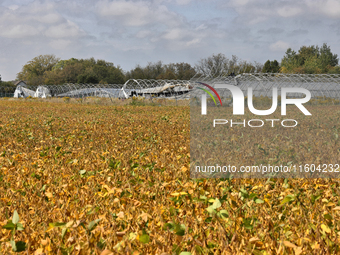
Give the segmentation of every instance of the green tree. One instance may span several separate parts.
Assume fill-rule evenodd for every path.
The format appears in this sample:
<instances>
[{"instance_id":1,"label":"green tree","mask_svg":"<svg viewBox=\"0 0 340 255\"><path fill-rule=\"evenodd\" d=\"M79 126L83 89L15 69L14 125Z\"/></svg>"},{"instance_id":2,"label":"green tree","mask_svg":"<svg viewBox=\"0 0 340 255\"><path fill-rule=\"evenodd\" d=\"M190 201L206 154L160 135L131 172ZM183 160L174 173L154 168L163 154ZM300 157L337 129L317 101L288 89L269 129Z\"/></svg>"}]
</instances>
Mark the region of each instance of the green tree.
<instances>
[{"instance_id":1,"label":"green tree","mask_svg":"<svg viewBox=\"0 0 340 255\"><path fill-rule=\"evenodd\" d=\"M124 83L125 79L123 72L119 66L115 67L113 63L102 60L95 60L94 58L86 59L80 59L72 58L68 60L61 60L53 66L52 70L45 72L40 78L44 84L53 84L76 83L94 83L111 84L120 84Z\"/></svg>"},{"instance_id":2,"label":"green tree","mask_svg":"<svg viewBox=\"0 0 340 255\"><path fill-rule=\"evenodd\" d=\"M298 56L296 52L290 48L288 48L282 60L281 61L282 72L285 73L294 71L293 70L293 69L299 66Z\"/></svg>"},{"instance_id":3,"label":"green tree","mask_svg":"<svg viewBox=\"0 0 340 255\"><path fill-rule=\"evenodd\" d=\"M83 71L83 67L81 63L77 60L77 62L70 62L66 64L65 64L61 67L56 68L59 64L59 63L54 67L52 71L49 71L45 73L44 78L44 84L56 84L73 83L77 83L78 81L78 77ZM62 60L59 62L63 62L66 60Z\"/></svg>"},{"instance_id":4,"label":"green tree","mask_svg":"<svg viewBox=\"0 0 340 255\"><path fill-rule=\"evenodd\" d=\"M267 60L264 65L262 71L264 73L278 73L280 69L280 67L278 61L276 60L273 61Z\"/></svg>"},{"instance_id":5,"label":"green tree","mask_svg":"<svg viewBox=\"0 0 340 255\"><path fill-rule=\"evenodd\" d=\"M271 64L272 68L272 72L274 73L278 73L280 69L280 66L278 61L276 60L274 60Z\"/></svg>"},{"instance_id":6,"label":"green tree","mask_svg":"<svg viewBox=\"0 0 340 255\"><path fill-rule=\"evenodd\" d=\"M44 77L43 77L45 73L52 70L54 66L58 63L59 59L54 56L56 55L39 55L31 60L26 64L23 66L22 71L17 74L17 79L27 81L28 84L34 85L38 85L43 83L44 81Z\"/></svg>"},{"instance_id":7,"label":"green tree","mask_svg":"<svg viewBox=\"0 0 340 255\"><path fill-rule=\"evenodd\" d=\"M119 66L115 67L113 63L102 60L95 60L94 58L77 60L79 59L72 58L68 60L59 60L53 55L46 55L42 56L39 56L30 61L24 66L22 71L17 75L19 79L24 80L33 85L44 84L82 83L124 83L125 78L123 72Z\"/></svg>"},{"instance_id":8,"label":"green tree","mask_svg":"<svg viewBox=\"0 0 340 255\"><path fill-rule=\"evenodd\" d=\"M320 53L319 60L320 58L320 66L322 71L325 72L326 72L338 65L339 60L337 54L333 54L331 51L330 46L327 46L327 44L325 42L322 47L319 49Z\"/></svg>"},{"instance_id":9,"label":"green tree","mask_svg":"<svg viewBox=\"0 0 340 255\"><path fill-rule=\"evenodd\" d=\"M133 69L127 72L125 76L126 80L131 79L170 79L189 80L194 76L196 72L194 68L190 64L186 63L171 63L165 65L160 61L153 63L149 62L144 68L138 65Z\"/></svg>"},{"instance_id":10,"label":"green tree","mask_svg":"<svg viewBox=\"0 0 340 255\"><path fill-rule=\"evenodd\" d=\"M131 79L146 79L146 75L144 73L144 69L139 65L138 64L135 68L127 72L125 76L126 76L126 80Z\"/></svg>"},{"instance_id":11,"label":"green tree","mask_svg":"<svg viewBox=\"0 0 340 255\"><path fill-rule=\"evenodd\" d=\"M159 62L153 63L149 62L147 66L144 69L144 73L146 77L146 79L157 79L160 75L164 73L164 69L163 65L161 61L157 61Z\"/></svg>"},{"instance_id":12,"label":"green tree","mask_svg":"<svg viewBox=\"0 0 340 255\"><path fill-rule=\"evenodd\" d=\"M186 80L190 80L196 73L195 69L189 64L187 63L169 63L171 64L164 65L163 69L164 69L163 73L156 78L158 79L171 79Z\"/></svg>"},{"instance_id":13,"label":"green tree","mask_svg":"<svg viewBox=\"0 0 340 255\"><path fill-rule=\"evenodd\" d=\"M176 79L183 80L190 80L196 73L195 69L194 69L190 64L186 63L181 62L183 63L178 63L174 64L175 67L175 71Z\"/></svg>"},{"instance_id":14,"label":"green tree","mask_svg":"<svg viewBox=\"0 0 340 255\"><path fill-rule=\"evenodd\" d=\"M338 69L334 68L338 65L339 60L337 54L333 54L329 46L325 42L322 47L314 46L302 46L297 53L290 48L288 48L284 56L281 61L281 71L284 73L326 73L337 72Z\"/></svg>"},{"instance_id":15,"label":"green tree","mask_svg":"<svg viewBox=\"0 0 340 255\"><path fill-rule=\"evenodd\" d=\"M317 54L313 55L312 55L305 59L303 64L301 67L302 73L311 74L315 74L322 73L321 64ZM296 70L298 70L297 68Z\"/></svg>"},{"instance_id":16,"label":"green tree","mask_svg":"<svg viewBox=\"0 0 340 255\"><path fill-rule=\"evenodd\" d=\"M9 81L2 81L1 74L0 77L0 97L8 96L12 96L11 94L15 92L16 87L13 82Z\"/></svg>"},{"instance_id":17,"label":"green tree","mask_svg":"<svg viewBox=\"0 0 340 255\"><path fill-rule=\"evenodd\" d=\"M163 73L162 73L156 78L159 79L169 79L167 80L177 79L176 74L176 68L175 70L174 64L169 64L164 67L164 69Z\"/></svg>"},{"instance_id":18,"label":"green tree","mask_svg":"<svg viewBox=\"0 0 340 255\"><path fill-rule=\"evenodd\" d=\"M267 73L271 72L271 67L270 60L267 60L264 65L263 69L262 70L263 73Z\"/></svg>"},{"instance_id":19,"label":"green tree","mask_svg":"<svg viewBox=\"0 0 340 255\"><path fill-rule=\"evenodd\" d=\"M77 79L77 83L89 83L94 84L99 83L99 79L100 79L98 75L94 72L93 67L89 67L85 69L85 71L78 75Z\"/></svg>"}]
</instances>

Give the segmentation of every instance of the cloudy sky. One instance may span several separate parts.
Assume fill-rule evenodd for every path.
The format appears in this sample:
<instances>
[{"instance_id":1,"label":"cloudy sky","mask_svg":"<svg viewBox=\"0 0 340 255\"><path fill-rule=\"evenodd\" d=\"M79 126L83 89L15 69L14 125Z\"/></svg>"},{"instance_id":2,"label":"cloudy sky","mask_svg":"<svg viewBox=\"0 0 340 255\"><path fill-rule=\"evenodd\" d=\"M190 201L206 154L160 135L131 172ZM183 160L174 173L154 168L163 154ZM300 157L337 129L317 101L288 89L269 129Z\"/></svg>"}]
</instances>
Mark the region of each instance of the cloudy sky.
<instances>
[{"instance_id":1,"label":"cloudy sky","mask_svg":"<svg viewBox=\"0 0 340 255\"><path fill-rule=\"evenodd\" d=\"M201 59L221 52L228 57L235 55L244 60L264 63L268 59L276 59L280 61L288 47L298 50L302 45L322 45L325 41L331 48L333 53L340 55L340 0L176 0L32 0L0 0L0 73L3 80L14 80L24 64L40 54L54 54L61 59L78 58L91 58L102 59L121 66L126 72L138 64L143 66L150 62L161 61L166 64L172 62L187 62L193 65Z\"/></svg>"}]
</instances>

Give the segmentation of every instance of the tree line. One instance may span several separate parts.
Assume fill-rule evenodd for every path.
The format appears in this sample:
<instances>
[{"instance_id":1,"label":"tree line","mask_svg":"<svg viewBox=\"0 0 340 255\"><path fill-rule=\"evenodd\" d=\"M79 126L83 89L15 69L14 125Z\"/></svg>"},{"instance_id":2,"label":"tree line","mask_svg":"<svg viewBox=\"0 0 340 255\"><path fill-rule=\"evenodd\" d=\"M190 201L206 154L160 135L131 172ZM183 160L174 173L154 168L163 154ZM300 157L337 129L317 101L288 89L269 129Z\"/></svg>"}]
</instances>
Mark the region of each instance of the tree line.
<instances>
[{"instance_id":1,"label":"tree line","mask_svg":"<svg viewBox=\"0 0 340 255\"><path fill-rule=\"evenodd\" d=\"M271 61L269 60L265 63L262 71L265 72L297 73L302 74L319 74L323 73L338 74L340 73L339 60L338 55L333 53L330 48L325 42L321 47L312 45L313 46L302 46L297 52L290 48L288 48L283 57L280 65L277 60Z\"/></svg>"},{"instance_id":2,"label":"tree line","mask_svg":"<svg viewBox=\"0 0 340 255\"><path fill-rule=\"evenodd\" d=\"M16 87L13 82L9 81L2 81L1 74L0 76L0 97L6 96L7 93L13 93Z\"/></svg>"},{"instance_id":3,"label":"tree line","mask_svg":"<svg viewBox=\"0 0 340 255\"><path fill-rule=\"evenodd\" d=\"M92 83L94 84L98 83L109 84L123 83L125 79L122 69L120 67L116 67L113 63L102 60L95 60L94 58L86 59L79 59L73 58L66 60L61 60L53 55L41 55L34 58L24 65L21 72L16 75L19 80L27 81L31 85L36 85L43 84L50 85L54 84L77 83Z\"/></svg>"},{"instance_id":4,"label":"tree line","mask_svg":"<svg viewBox=\"0 0 340 255\"><path fill-rule=\"evenodd\" d=\"M123 71L120 66L116 66L112 63L104 60L95 60L94 58L86 59L79 59L73 58L66 60L61 60L53 55L41 55L34 58L24 65L22 69L17 75L17 79L25 81L31 85L47 84L45 85L72 83L113 84L121 84L130 79L168 79L189 80L196 75L211 75L215 76L228 74L242 70L245 72L250 72L259 71L263 66L258 63L252 63L240 60L234 55L230 60L224 55L220 53L199 61L194 67L187 63L176 63L164 64L160 61L154 63L150 62L144 67L139 65L127 72Z\"/></svg>"},{"instance_id":5,"label":"tree line","mask_svg":"<svg viewBox=\"0 0 340 255\"><path fill-rule=\"evenodd\" d=\"M17 75L17 79L25 81L31 85L47 84L45 85L72 83L113 84L123 84L129 79L171 79L188 80L193 77L208 76L214 77L232 75L239 73L250 73L254 72L275 73L305 73L309 74L314 73L340 73L339 60L337 54L332 54L330 47L323 43L322 47L314 46L303 46L296 52L290 48L288 48L280 63L276 60L268 60L263 64L256 62L250 62L242 60L234 55L230 58L221 53L215 54L211 56L200 60L193 67L188 63L174 63L164 64L160 61L154 63L150 62L145 66L138 65L125 73L120 66L104 60L95 60L94 58L84 59L79 59L73 58L66 60L62 60L53 55L40 55L27 62L22 69ZM10 85L0 80L1 86Z\"/></svg>"}]
</instances>

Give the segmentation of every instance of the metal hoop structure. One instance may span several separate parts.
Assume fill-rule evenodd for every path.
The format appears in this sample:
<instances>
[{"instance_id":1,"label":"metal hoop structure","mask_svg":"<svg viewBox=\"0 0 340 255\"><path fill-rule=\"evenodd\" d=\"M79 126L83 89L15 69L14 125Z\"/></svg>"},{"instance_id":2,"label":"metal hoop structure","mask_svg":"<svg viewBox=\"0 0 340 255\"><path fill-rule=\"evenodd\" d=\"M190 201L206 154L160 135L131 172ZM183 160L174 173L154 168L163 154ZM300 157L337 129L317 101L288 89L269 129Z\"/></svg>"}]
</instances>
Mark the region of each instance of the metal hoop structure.
<instances>
[{"instance_id":1,"label":"metal hoop structure","mask_svg":"<svg viewBox=\"0 0 340 255\"><path fill-rule=\"evenodd\" d=\"M272 73L242 73L242 74L218 77L214 78L203 76L192 79L191 82L196 86L201 85L197 82L207 83L213 87L217 84L222 83L237 86L243 91L244 95L247 95L247 91L248 87L252 87L254 97L272 97L272 88L278 88L278 95L280 95L281 88L286 87L304 88L310 91L312 98L317 98L324 97L336 99L340 99L340 74L294 74ZM223 97L230 97L231 95L230 91L222 90L220 96ZM290 93L290 97L300 97L304 95L298 93ZM194 90L190 93L195 94L202 94L202 90Z\"/></svg>"},{"instance_id":2,"label":"metal hoop structure","mask_svg":"<svg viewBox=\"0 0 340 255\"><path fill-rule=\"evenodd\" d=\"M154 80L134 79L130 79L123 85L122 90L125 98L136 96L140 96L146 98L151 98L156 97L160 98L177 99L188 99L189 93L192 88L190 81L186 80Z\"/></svg>"},{"instance_id":3,"label":"metal hoop structure","mask_svg":"<svg viewBox=\"0 0 340 255\"><path fill-rule=\"evenodd\" d=\"M119 84L65 84L61 85L50 85L28 86L30 85L24 86L18 86L14 93L14 97L29 97L27 96L44 98L49 97L71 97L80 98L92 96L97 97L119 97L119 94L122 94L121 89L123 85Z\"/></svg>"},{"instance_id":4,"label":"metal hoop structure","mask_svg":"<svg viewBox=\"0 0 340 255\"><path fill-rule=\"evenodd\" d=\"M81 98L90 96L99 97L122 98L141 97L145 98L186 99L197 96L205 92L194 88L200 86L199 82L206 83L213 87L218 83L230 84L239 87L246 96L248 87L252 87L254 97L272 97L272 88L277 87L280 96L280 88L287 87L295 87L304 88L310 91L313 99L323 97L336 99L340 99L340 74L294 74L272 73L241 73L236 75L233 73L229 75L215 77L200 75L196 76L190 80L155 80L133 79L128 80L125 84L75 84L53 85L27 86L18 86L14 92L12 87L1 88L0 94L10 95L16 97L72 97ZM219 91L221 97L230 97L231 93L227 90ZM297 93L288 95L294 97L301 97L302 95Z\"/></svg>"}]
</instances>

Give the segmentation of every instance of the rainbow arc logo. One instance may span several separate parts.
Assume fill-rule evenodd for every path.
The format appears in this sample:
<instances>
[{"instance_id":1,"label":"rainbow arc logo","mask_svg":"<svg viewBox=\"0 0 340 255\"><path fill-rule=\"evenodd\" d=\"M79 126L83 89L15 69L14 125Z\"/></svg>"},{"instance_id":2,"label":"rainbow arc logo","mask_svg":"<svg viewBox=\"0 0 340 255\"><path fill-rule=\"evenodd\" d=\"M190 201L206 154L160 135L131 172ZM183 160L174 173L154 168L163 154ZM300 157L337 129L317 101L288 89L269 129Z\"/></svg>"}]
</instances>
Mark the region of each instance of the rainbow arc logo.
<instances>
[{"instance_id":1,"label":"rainbow arc logo","mask_svg":"<svg viewBox=\"0 0 340 255\"><path fill-rule=\"evenodd\" d=\"M207 84L201 82L197 82L200 84L205 86L210 89L210 90L214 92L214 93L217 97L218 98L221 105L222 107L222 102L220 97L216 90L211 86ZM199 87L197 87L197 88L202 90L206 92L213 100L216 106L217 106L216 100L215 99L211 93L211 92L206 89Z\"/></svg>"}]
</instances>

